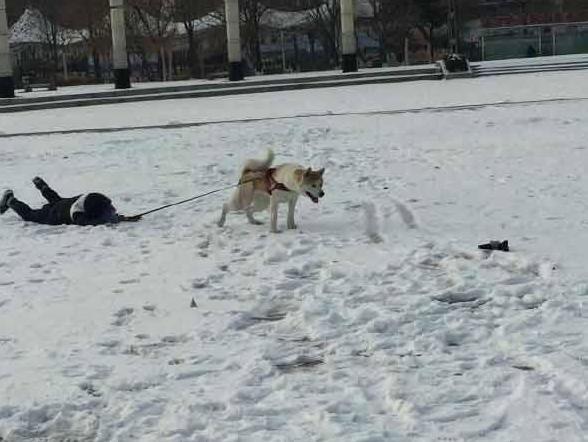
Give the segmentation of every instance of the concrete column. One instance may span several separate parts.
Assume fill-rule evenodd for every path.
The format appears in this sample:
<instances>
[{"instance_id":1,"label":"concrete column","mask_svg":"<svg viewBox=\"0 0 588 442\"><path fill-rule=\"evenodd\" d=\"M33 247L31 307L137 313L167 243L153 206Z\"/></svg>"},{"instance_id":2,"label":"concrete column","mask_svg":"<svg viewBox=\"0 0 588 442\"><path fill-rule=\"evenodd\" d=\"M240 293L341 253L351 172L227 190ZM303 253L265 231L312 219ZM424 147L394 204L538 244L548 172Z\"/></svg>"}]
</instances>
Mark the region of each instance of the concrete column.
<instances>
[{"instance_id":1,"label":"concrete column","mask_svg":"<svg viewBox=\"0 0 588 442\"><path fill-rule=\"evenodd\" d=\"M244 76L242 60L240 34L240 23L239 0L225 0L226 25L227 33L229 72L229 80L234 81L238 81L243 80Z\"/></svg>"},{"instance_id":2,"label":"concrete column","mask_svg":"<svg viewBox=\"0 0 588 442\"><path fill-rule=\"evenodd\" d=\"M355 32L355 0L341 0L341 22L342 44L342 64L343 72L355 72L358 70L357 57L357 48Z\"/></svg>"},{"instance_id":3,"label":"concrete column","mask_svg":"<svg viewBox=\"0 0 588 442\"><path fill-rule=\"evenodd\" d=\"M130 88L130 73L128 63L126 44L125 17L124 0L110 0L111 26L112 31L113 51L112 50L115 85L115 89L121 89Z\"/></svg>"},{"instance_id":4,"label":"concrete column","mask_svg":"<svg viewBox=\"0 0 588 442\"><path fill-rule=\"evenodd\" d=\"M14 84L12 74L12 69L10 52L9 47L9 32L7 20L5 0L0 0L0 98L10 98L14 97Z\"/></svg>"}]
</instances>

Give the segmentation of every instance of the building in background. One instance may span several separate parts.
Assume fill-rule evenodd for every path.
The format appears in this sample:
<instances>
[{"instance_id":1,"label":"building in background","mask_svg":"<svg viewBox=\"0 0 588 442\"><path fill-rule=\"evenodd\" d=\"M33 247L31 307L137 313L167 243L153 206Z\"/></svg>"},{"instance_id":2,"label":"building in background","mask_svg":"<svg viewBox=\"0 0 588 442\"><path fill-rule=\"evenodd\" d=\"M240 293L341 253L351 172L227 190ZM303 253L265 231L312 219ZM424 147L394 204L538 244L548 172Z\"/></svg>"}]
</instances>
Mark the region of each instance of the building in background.
<instances>
[{"instance_id":1,"label":"building in background","mask_svg":"<svg viewBox=\"0 0 588 442\"><path fill-rule=\"evenodd\" d=\"M528 2L510 0L480 0L480 19L470 21L464 25L463 37L465 50L471 60L493 60L528 57L588 53L588 2L584 5L580 2L566 9L563 1L547 4L541 8L531 11Z\"/></svg>"}]
</instances>

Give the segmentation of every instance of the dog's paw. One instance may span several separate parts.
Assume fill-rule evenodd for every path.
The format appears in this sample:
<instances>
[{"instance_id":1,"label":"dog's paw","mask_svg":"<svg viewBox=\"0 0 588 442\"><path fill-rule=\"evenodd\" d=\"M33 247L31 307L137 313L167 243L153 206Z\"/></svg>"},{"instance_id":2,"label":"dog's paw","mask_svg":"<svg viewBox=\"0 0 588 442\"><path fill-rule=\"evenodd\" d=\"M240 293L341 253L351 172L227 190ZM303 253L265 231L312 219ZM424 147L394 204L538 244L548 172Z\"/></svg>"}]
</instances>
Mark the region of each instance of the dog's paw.
<instances>
[{"instance_id":1,"label":"dog's paw","mask_svg":"<svg viewBox=\"0 0 588 442\"><path fill-rule=\"evenodd\" d=\"M294 230L298 228L298 226L294 223L293 224L289 224L287 227L289 228L287 229Z\"/></svg>"}]
</instances>

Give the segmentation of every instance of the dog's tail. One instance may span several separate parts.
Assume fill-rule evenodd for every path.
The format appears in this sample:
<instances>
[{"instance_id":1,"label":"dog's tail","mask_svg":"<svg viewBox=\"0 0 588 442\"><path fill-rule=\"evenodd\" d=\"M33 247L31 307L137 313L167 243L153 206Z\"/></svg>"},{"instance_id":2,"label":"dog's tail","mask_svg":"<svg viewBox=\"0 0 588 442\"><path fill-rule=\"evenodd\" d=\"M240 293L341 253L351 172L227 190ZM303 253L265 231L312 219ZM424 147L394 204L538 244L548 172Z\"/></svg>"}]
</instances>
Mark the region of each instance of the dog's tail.
<instances>
[{"instance_id":1,"label":"dog's tail","mask_svg":"<svg viewBox=\"0 0 588 442\"><path fill-rule=\"evenodd\" d=\"M266 158L263 160L259 160L251 159L246 162L243 168L242 173L243 174L250 172L264 172L268 170L271 166L274 160L275 155L272 149L268 149Z\"/></svg>"}]
</instances>

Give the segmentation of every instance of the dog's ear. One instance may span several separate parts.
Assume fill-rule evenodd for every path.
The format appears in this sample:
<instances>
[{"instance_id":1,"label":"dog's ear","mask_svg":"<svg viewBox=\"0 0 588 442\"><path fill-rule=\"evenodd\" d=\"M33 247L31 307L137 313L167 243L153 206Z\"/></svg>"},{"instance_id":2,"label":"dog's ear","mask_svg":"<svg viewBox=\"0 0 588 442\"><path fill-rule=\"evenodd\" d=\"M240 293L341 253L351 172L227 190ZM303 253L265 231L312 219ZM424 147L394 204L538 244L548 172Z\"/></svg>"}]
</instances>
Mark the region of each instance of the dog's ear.
<instances>
[{"instance_id":1,"label":"dog's ear","mask_svg":"<svg viewBox=\"0 0 588 442\"><path fill-rule=\"evenodd\" d=\"M326 168L320 168L322 169L318 170L319 175L322 177L324 175L325 169Z\"/></svg>"}]
</instances>

